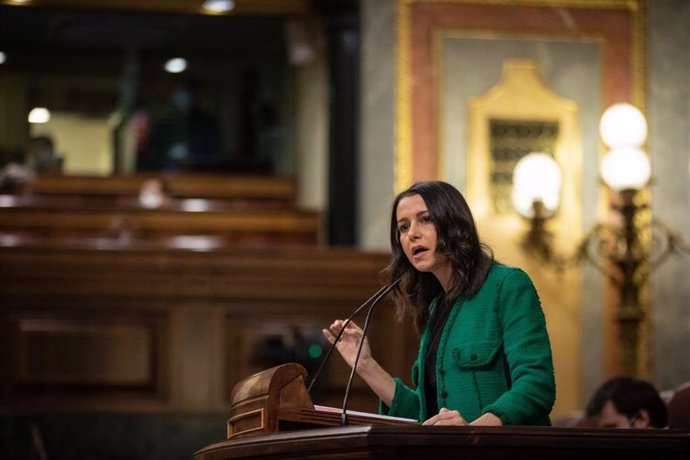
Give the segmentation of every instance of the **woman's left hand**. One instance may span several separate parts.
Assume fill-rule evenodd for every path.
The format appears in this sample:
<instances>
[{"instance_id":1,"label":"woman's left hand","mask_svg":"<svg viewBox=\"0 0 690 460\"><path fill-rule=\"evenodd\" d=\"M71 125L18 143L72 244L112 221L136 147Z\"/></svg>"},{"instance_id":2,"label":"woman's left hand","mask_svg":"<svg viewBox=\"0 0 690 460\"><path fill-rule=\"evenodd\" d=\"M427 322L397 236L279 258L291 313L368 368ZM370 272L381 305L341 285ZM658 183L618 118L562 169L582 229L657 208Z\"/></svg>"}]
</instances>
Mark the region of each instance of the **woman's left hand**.
<instances>
[{"instance_id":1,"label":"woman's left hand","mask_svg":"<svg viewBox=\"0 0 690 460\"><path fill-rule=\"evenodd\" d=\"M460 426L467 425L467 423L462 416L457 410L450 410L442 407L438 414L430 418L423 423L423 425L430 426Z\"/></svg>"}]
</instances>

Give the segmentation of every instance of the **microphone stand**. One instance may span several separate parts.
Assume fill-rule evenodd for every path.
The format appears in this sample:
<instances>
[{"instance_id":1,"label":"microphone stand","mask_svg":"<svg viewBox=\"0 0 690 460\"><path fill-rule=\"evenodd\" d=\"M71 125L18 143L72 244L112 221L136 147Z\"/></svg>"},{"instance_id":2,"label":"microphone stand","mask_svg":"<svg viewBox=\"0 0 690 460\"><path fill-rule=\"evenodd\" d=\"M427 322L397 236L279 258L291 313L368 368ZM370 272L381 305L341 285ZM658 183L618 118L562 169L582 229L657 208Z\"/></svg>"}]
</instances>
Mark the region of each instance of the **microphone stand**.
<instances>
[{"instance_id":1,"label":"microphone stand","mask_svg":"<svg viewBox=\"0 0 690 460\"><path fill-rule=\"evenodd\" d=\"M307 389L307 392L310 393L312 388L330 357L337 344L349 323L363 310L373 303L376 303L390 291L391 287L387 286L384 286L380 289L368 299L349 316L343 324L343 326L333 342L322 360ZM398 283L394 283L392 286Z\"/></svg>"},{"instance_id":2,"label":"microphone stand","mask_svg":"<svg viewBox=\"0 0 690 460\"><path fill-rule=\"evenodd\" d=\"M375 306L396 286L400 283L401 279L398 278L375 298L369 307L362 331L362 337L359 344L355 360L346 386L342 409L341 420L341 426L348 426L347 411L347 406L354 377L368 329L370 323L370 319ZM341 332L344 330L344 326Z\"/></svg>"}]
</instances>

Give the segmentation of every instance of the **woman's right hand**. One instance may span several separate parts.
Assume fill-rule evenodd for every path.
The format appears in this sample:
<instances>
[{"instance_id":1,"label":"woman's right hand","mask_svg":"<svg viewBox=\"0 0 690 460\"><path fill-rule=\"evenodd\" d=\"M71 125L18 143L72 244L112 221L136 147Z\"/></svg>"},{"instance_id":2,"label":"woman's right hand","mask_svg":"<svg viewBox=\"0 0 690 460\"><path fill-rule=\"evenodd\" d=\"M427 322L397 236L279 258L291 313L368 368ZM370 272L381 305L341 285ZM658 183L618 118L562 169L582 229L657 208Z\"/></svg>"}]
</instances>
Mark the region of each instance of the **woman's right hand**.
<instances>
[{"instance_id":1,"label":"woman's right hand","mask_svg":"<svg viewBox=\"0 0 690 460\"><path fill-rule=\"evenodd\" d=\"M363 335L362 329L353 322L350 322L346 328L336 346L337 349L343 358L350 367L354 366L357 353L360 343L363 338L364 342L359 360L358 369L362 369L372 357L368 341ZM332 344L337 336L343 328L344 320L336 320L326 329L321 330L328 341Z\"/></svg>"},{"instance_id":2,"label":"woman's right hand","mask_svg":"<svg viewBox=\"0 0 690 460\"><path fill-rule=\"evenodd\" d=\"M390 406L394 397L396 386L394 379L373 359L368 342L361 329L355 323L350 322L336 345L336 347L349 366L353 368L360 343L364 340L360 357L357 367L357 372L360 376L386 405ZM324 335L332 345L336 337L343 327L344 321L340 320L335 320L327 329L323 329Z\"/></svg>"}]
</instances>

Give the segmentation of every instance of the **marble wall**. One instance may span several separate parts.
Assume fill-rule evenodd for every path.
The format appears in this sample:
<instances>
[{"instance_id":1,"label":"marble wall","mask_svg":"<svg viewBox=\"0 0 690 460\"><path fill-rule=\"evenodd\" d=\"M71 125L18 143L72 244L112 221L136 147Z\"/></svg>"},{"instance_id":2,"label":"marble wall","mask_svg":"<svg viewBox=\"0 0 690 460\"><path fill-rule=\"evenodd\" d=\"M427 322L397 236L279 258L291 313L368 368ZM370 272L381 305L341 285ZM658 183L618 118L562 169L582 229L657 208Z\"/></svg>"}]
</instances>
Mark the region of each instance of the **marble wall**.
<instances>
[{"instance_id":1,"label":"marble wall","mask_svg":"<svg viewBox=\"0 0 690 460\"><path fill-rule=\"evenodd\" d=\"M396 8L397 0L363 0L361 4L362 49L361 104L361 134L359 182L359 240L362 248L370 250L389 250L389 219L394 187L395 103L396 57L395 46Z\"/></svg>"},{"instance_id":2,"label":"marble wall","mask_svg":"<svg viewBox=\"0 0 690 460\"><path fill-rule=\"evenodd\" d=\"M686 246L690 247L690 176L689 172L690 148L690 29L690 3L685 0L653 0L649 5L648 115L650 136L649 145L653 173L652 198L652 208L654 219L665 223L684 239ZM672 258L654 270L652 277L652 361L653 377L658 386L665 389L673 387L684 381L690 381L690 360L687 352L690 348L690 252L685 255Z\"/></svg>"}]
</instances>

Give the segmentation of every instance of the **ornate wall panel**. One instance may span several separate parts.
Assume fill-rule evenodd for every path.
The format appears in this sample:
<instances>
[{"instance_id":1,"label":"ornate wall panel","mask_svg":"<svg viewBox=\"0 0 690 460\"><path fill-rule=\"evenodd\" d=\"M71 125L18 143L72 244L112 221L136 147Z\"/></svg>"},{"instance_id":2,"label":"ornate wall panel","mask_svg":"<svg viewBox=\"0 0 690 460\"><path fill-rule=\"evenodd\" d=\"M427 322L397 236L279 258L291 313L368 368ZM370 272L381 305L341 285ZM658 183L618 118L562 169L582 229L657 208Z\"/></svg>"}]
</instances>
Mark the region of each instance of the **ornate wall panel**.
<instances>
[{"instance_id":1,"label":"ornate wall panel","mask_svg":"<svg viewBox=\"0 0 690 460\"><path fill-rule=\"evenodd\" d=\"M573 37L602 37L602 76L601 99L602 109L616 102L629 102L644 107L643 39L644 2L640 0L466 0L398 0L398 65L396 187L399 191L414 181L439 177L439 116L438 79L440 75L435 53L434 34L442 30L478 31L528 36L537 34L542 36L565 35Z\"/></svg>"}]
</instances>

